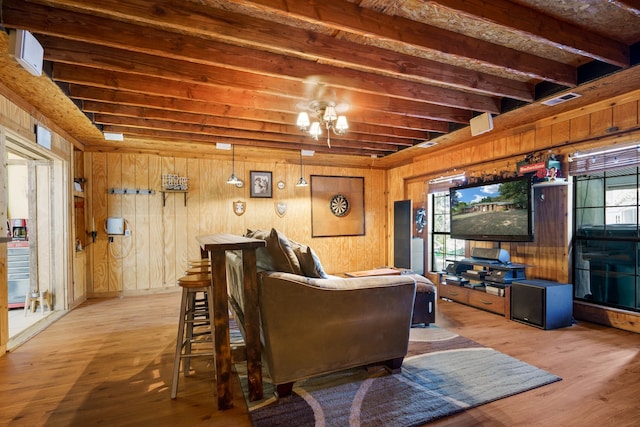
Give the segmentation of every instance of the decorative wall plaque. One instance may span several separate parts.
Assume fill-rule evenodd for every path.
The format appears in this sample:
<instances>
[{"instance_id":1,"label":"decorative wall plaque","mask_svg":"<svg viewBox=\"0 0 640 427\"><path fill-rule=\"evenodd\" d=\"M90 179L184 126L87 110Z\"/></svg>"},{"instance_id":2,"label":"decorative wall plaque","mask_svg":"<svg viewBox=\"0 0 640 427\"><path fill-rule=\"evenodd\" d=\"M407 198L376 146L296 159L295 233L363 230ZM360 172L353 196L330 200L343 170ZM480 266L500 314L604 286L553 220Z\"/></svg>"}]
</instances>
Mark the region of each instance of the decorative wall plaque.
<instances>
[{"instance_id":1,"label":"decorative wall plaque","mask_svg":"<svg viewBox=\"0 0 640 427\"><path fill-rule=\"evenodd\" d=\"M277 214L279 217L283 217L286 213L287 207L287 203L280 201L275 201L274 204L275 210Z\"/></svg>"},{"instance_id":2,"label":"decorative wall plaque","mask_svg":"<svg viewBox=\"0 0 640 427\"><path fill-rule=\"evenodd\" d=\"M188 178L185 176L180 176L173 174L163 174L161 178L162 178L162 186L163 190L173 190L186 191L188 188Z\"/></svg>"},{"instance_id":3,"label":"decorative wall plaque","mask_svg":"<svg viewBox=\"0 0 640 427\"><path fill-rule=\"evenodd\" d=\"M233 206L233 210L236 215L240 216L244 214L246 209L246 202L242 201L236 201L232 202Z\"/></svg>"}]
</instances>

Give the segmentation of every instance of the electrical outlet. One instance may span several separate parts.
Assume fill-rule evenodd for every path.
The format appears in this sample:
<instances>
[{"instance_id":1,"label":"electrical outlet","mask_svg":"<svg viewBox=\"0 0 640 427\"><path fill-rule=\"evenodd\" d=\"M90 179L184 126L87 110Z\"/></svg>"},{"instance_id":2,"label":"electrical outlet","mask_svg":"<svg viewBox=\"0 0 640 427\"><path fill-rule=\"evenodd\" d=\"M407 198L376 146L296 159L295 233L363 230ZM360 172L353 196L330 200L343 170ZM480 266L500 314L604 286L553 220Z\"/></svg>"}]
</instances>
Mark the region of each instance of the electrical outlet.
<instances>
[{"instance_id":1,"label":"electrical outlet","mask_svg":"<svg viewBox=\"0 0 640 427\"><path fill-rule=\"evenodd\" d=\"M126 237L130 237L131 233L130 230L126 229L128 230L125 230L125 235Z\"/></svg>"}]
</instances>

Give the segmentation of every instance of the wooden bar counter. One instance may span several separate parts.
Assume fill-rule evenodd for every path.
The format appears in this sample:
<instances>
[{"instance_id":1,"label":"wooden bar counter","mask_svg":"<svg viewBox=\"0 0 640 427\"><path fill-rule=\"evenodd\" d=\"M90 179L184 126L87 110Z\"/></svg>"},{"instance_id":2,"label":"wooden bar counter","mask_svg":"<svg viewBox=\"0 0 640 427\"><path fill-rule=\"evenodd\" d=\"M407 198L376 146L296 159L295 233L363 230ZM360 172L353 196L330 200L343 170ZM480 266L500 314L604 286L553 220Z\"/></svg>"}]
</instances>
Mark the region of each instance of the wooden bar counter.
<instances>
[{"instance_id":1,"label":"wooden bar counter","mask_svg":"<svg viewBox=\"0 0 640 427\"><path fill-rule=\"evenodd\" d=\"M248 238L230 234L201 235L196 238L204 251L208 252L210 258L214 306L214 326L216 383L218 402L218 409L227 409L233 407L231 385L231 357L228 304L226 274L226 260L225 251L230 250L241 250L243 255L244 293L246 347L249 397L251 401L262 399L263 395L259 315L257 283L256 258L256 248L267 246L264 240Z\"/></svg>"}]
</instances>

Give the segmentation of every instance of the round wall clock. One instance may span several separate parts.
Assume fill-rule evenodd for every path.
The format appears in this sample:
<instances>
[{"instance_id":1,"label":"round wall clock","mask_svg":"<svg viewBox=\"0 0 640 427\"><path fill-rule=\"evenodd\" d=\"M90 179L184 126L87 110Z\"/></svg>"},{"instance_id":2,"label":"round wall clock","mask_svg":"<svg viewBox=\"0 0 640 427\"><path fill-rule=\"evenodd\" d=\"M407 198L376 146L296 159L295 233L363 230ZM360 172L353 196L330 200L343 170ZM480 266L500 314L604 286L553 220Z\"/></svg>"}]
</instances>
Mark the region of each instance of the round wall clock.
<instances>
[{"instance_id":1,"label":"round wall clock","mask_svg":"<svg viewBox=\"0 0 640 427\"><path fill-rule=\"evenodd\" d=\"M335 194L330 200L330 204L329 208L334 215L338 217L343 217L347 215L349 211L350 207L349 201L348 201L347 197L341 194Z\"/></svg>"},{"instance_id":2,"label":"round wall clock","mask_svg":"<svg viewBox=\"0 0 640 427\"><path fill-rule=\"evenodd\" d=\"M285 188L285 183L283 181L279 181L277 184L278 189L282 190L283 189Z\"/></svg>"}]
</instances>

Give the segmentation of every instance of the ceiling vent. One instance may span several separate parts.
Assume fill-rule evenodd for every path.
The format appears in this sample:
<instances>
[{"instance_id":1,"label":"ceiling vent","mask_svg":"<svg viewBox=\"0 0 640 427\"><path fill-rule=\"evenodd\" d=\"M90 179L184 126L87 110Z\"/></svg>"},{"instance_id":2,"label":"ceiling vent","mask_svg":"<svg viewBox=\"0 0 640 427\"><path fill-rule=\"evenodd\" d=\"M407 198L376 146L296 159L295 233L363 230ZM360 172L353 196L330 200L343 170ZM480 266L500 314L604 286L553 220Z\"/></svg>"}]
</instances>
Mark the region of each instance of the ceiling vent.
<instances>
[{"instance_id":1,"label":"ceiling vent","mask_svg":"<svg viewBox=\"0 0 640 427\"><path fill-rule=\"evenodd\" d=\"M428 148L437 145L437 142L433 141L424 141L416 145L419 147L422 148Z\"/></svg>"},{"instance_id":2,"label":"ceiling vent","mask_svg":"<svg viewBox=\"0 0 640 427\"><path fill-rule=\"evenodd\" d=\"M576 98L581 97L581 95L576 93L571 92L566 94L546 100L546 101L542 102L543 105L552 106L571 100Z\"/></svg>"},{"instance_id":3,"label":"ceiling vent","mask_svg":"<svg viewBox=\"0 0 640 427\"><path fill-rule=\"evenodd\" d=\"M107 132L103 132L104 139L108 141L123 141L124 137L122 133Z\"/></svg>"}]
</instances>

